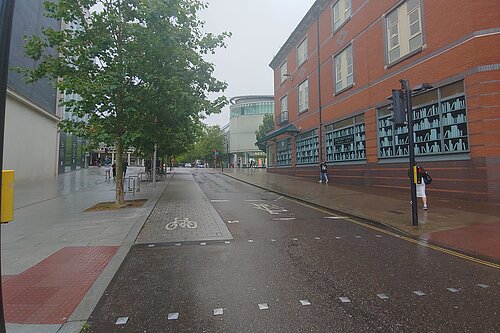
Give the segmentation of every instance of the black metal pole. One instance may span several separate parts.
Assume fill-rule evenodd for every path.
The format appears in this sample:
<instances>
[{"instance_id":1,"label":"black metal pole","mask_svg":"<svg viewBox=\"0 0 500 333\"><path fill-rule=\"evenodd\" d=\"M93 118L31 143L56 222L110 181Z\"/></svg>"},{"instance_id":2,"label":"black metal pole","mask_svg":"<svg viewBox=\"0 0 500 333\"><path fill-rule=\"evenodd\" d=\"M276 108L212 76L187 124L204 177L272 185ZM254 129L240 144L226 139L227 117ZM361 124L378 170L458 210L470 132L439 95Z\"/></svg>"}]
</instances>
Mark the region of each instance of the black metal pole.
<instances>
[{"instance_id":1,"label":"black metal pole","mask_svg":"<svg viewBox=\"0 0 500 333\"><path fill-rule=\"evenodd\" d=\"M6 109L7 77L8 77L9 59L10 44L15 0L0 0L0 189L2 184L4 140L5 117ZM2 285L0 281L0 333L4 333L6 332L3 301ZM0 245L0 277L1 275L1 243ZM0 192L0 206L1 204L1 190ZM1 239L1 226L0 228L0 241Z\"/></svg>"},{"instance_id":2,"label":"black metal pole","mask_svg":"<svg viewBox=\"0 0 500 333\"><path fill-rule=\"evenodd\" d=\"M412 105L412 92L408 80L400 80L402 88L405 94L406 106L408 121L408 135L409 149L410 171L411 178L410 181L411 192L412 214L412 222L413 226L418 226L418 210L417 206L416 185L416 168L414 148L413 116Z\"/></svg>"},{"instance_id":3,"label":"black metal pole","mask_svg":"<svg viewBox=\"0 0 500 333\"><path fill-rule=\"evenodd\" d=\"M320 46L320 23L321 5L318 4L317 13L317 20L316 18L317 26L317 50L318 84L318 103L319 119L318 142L318 152L319 162L323 161L323 153L322 122L322 112L321 89L321 69Z\"/></svg>"}]
</instances>

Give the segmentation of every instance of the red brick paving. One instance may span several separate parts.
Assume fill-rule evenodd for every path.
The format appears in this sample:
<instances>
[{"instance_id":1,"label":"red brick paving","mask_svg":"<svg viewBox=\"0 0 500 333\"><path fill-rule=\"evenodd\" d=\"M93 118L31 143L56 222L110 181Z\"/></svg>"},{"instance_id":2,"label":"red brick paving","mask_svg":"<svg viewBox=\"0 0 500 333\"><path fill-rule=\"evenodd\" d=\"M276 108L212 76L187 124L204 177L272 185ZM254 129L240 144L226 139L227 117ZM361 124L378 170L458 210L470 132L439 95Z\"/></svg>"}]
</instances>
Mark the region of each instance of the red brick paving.
<instances>
[{"instance_id":1,"label":"red brick paving","mask_svg":"<svg viewBox=\"0 0 500 333\"><path fill-rule=\"evenodd\" d=\"M2 277L4 298L5 318L7 323L32 324L63 324L71 314L119 248L117 247L66 247L57 252L19 275Z\"/></svg>"},{"instance_id":2,"label":"red brick paving","mask_svg":"<svg viewBox=\"0 0 500 333\"><path fill-rule=\"evenodd\" d=\"M470 226L449 230L431 233L432 234L426 236L433 241L442 244L447 245L453 248L463 250L492 258L496 261L500 261L500 221L494 223L478 223Z\"/></svg>"}]
</instances>

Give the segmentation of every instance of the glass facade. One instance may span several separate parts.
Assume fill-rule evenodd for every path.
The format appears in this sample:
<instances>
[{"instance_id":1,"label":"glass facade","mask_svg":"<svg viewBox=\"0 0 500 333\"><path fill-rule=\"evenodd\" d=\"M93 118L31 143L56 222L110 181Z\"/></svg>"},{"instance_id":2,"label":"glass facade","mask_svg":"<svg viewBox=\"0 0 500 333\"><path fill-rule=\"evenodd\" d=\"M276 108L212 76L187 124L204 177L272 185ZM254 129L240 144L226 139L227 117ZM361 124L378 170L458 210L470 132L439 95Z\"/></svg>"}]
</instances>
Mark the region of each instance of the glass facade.
<instances>
[{"instance_id":1,"label":"glass facade","mask_svg":"<svg viewBox=\"0 0 500 333\"><path fill-rule=\"evenodd\" d=\"M291 165L291 141L290 137L285 139L277 142L276 145L276 165L279 166L287 166Z\"/></svg>"},{"instance_id":2,"label":"glass facade","mask_svg":"<svg viewBox=\"0 0 500 333\"><path fill-rule=\"evenodd\" d=\"M469 146L466 107L463 80L416 96L412 99L413 107L415 155L436 155L469 152ZM406 125L396 126L389 119L391 115L385 106L378 110L378 131L379 157L384 158L408 156L408 129Z\"/></svg>"},{"instance_id":3,"label":"glass facade","mask_svg":"<svg viewBox=\"0 0 500 333\"><path fill-rule=\"evenodd\" d=\"M317 129L301 134L296 137L296 164L303 164L318 163L319 159L319 145L318 130Z\"/></svg>"},{"instance_id":4,"label":"glass facade","mask_svg":"<svg viewBox=\"0 0 500 333\"><path fill-rule=\"evenodd\" d=\"M255 103L249 103L233 105L230 108L230 118L248 115L257 115L274 114L274 102L257 102Z\"/></svg>"},{"instance_id":5,"label":"glass facade","mask_svg":"<svg viewBox=\"0 0 500 333\"><path fill-rule=\"evenodd\" d=\"M363 114L331 124L325 127L325 139L326 161L333 162L339 162L361 160L366 159L366 144L364 114Z\"/></svg>"}]
</instances>

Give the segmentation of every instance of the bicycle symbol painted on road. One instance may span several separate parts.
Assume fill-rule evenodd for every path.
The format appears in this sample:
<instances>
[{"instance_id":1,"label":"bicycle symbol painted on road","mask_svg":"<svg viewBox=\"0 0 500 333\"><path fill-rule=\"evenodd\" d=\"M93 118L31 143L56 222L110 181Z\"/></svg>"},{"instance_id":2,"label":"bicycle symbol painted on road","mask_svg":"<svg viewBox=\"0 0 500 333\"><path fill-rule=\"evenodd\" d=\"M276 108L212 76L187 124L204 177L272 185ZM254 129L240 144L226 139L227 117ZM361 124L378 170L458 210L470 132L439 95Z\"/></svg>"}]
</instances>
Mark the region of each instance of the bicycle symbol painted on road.
<instances>
[{"instance_id":1,"label":"bicycle symbol painted on road","mask_svg":"<svg viewBox=\"0 0 500 333\"><path fill-rule=\"evenodd\" d=\"M191 221L187 218L182 219L180 220L176 217L173 221L166 224L165 229L170 231L174 230L178 227L183 228L187 228L192 229L197 228L197 222L193 221Z\"/></svg>"}]
</instances>

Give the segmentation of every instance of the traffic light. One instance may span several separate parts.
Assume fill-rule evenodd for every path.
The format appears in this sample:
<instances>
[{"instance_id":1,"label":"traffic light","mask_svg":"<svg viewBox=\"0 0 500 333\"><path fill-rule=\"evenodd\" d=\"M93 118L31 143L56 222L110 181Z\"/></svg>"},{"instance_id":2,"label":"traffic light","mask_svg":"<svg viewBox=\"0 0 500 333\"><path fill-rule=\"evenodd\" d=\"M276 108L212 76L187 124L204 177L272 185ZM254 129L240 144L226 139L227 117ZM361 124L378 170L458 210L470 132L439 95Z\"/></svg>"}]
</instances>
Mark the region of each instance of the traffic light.
<instances>
[{"instance_id":1,"label":"traffic light","mask_svg":"<svg viewBox=\"0 0 500 333\"><path fill-rule=\"evenodd\" d=\"M404 97L404 93L400 90L392 90L392 96L388 100L392 100L392 104L388 108L391 112L392 110L393 119L392 119L396 125L404 125L406 122L406 107Z\"/></svg>"}]
</instances>

